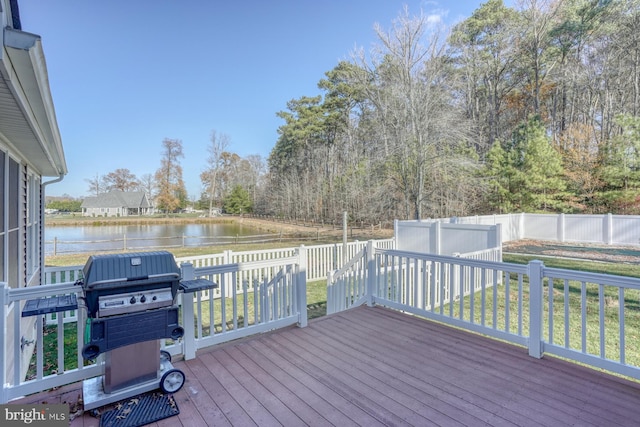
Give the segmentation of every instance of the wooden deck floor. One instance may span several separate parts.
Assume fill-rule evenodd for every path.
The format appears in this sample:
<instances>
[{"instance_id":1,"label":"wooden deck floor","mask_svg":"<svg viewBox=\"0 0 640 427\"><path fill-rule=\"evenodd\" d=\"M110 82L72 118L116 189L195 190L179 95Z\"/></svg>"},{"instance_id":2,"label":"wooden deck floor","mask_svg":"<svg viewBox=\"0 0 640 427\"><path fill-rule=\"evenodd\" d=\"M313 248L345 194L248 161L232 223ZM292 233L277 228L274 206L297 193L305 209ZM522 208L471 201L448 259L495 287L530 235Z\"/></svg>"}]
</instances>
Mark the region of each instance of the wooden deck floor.
<instances>
[{"instance_id":1,"label":"wooden deck floor","mask_svg":"<svg viewBox=\"0 0 640 427\"><path fill-rule=\"evenodd\" d=\"M175 395L181 414L151 425L160 426L281 426L413 425L470 426L532 425L621 426L640 425L640 384L548 357L539 360L529 357L525 349L499 342L386 309L362 307L311 321L307 328L290 328L227 344L199 353L197 359L175 363L187 376L186 385ZM25 399L30 402L63 400L72 401L78 394L78 387L69 386L56 392ZM86 414L73 420L71 426L99 426L98 420Z\"/></svg>"}]
</instances>

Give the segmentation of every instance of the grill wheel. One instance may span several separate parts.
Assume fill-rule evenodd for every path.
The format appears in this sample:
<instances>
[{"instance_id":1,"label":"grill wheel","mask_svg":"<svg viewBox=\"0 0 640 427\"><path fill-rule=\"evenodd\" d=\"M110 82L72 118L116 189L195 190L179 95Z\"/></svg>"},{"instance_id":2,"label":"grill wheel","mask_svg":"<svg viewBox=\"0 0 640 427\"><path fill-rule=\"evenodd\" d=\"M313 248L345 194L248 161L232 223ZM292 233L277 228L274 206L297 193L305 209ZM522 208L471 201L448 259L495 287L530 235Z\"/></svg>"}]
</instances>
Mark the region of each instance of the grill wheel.
<instances>
[{"instance_id":1,"label":"grill wheel","mask_svg":"<svg viewBox=\"0 0 640 427\"><path fill-rule=\"evenodd\" d=\"M180 390L184 384L185 380L185 374L180 370L176 369L172 369L163 374L160 383L160 388L163 393L174 393Z\"/></svg>"}]
</instances>

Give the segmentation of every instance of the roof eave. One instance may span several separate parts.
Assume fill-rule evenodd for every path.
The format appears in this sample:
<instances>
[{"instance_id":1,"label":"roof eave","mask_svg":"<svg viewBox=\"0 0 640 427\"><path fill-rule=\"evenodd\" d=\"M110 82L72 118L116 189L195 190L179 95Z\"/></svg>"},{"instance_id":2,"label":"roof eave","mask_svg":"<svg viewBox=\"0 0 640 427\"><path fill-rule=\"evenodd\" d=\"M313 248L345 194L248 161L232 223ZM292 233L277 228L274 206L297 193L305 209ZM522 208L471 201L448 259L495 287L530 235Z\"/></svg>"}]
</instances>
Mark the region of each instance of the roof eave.
<instances>
[{"instance_id":1,"label":"roof eave","mask_svg":"<svg viewBox=\"0 0 640 427\"><path fill-rule=\"evenodd\" d=\"M18 141L11 141L19 150L27 155L29 159L43 176L62 176L68 172L48 80L48 74L40 37L36 35L6 27L3 32L3 52L0 57L0 71L23 115L25 123L33 134Z\"/></svg>"}]
</instances>

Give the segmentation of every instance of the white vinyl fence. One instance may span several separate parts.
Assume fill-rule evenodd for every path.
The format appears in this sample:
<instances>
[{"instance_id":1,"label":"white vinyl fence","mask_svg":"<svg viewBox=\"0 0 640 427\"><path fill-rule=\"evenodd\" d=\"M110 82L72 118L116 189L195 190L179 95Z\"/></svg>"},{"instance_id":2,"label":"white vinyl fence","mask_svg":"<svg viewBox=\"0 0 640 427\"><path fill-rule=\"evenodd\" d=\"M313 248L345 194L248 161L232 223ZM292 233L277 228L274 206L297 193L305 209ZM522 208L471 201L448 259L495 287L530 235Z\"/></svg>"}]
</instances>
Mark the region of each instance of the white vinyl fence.
<instances>
[{"instance_id":1,"label":"white vinyl fence","mask_svg":"<svg viewBox=\"0 0 640 427\"><path fill-rule=\"evenodd\" d=\"M520 214L512 214L460 217L432 220L443 223L501 225L502 242L524 239L614 245L640 245L640 216L624 215L543 214L518 213Z\"/></svg>"},{"instance_id":2,"label":"white vinyl fence","mask_svg":"<svg viewBox=\"0 0 640 427\"><path fill-rule=\"evenodd\" d=\"M467 253L497 248L501 247L501 224L488 225L449 223L437 221L394 221L394 234L396 241L395 249L399 250L450 256L461 253Z\"/></svg>"}]
</instances>

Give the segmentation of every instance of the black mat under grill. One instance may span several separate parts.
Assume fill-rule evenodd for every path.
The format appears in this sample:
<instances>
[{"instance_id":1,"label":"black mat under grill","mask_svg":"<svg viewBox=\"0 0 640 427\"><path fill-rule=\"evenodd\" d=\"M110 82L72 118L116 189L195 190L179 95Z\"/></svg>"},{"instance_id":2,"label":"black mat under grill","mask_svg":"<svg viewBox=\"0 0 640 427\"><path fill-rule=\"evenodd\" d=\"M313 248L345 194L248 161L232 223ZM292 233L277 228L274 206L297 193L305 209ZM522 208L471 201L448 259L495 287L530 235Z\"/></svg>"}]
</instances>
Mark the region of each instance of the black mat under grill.
<instances>
[{"instance_id":1,"label":"black mat under grill","mask_svg":"<svg viewBox=\"0 0 640 427\"><path fill-rule=\"evenodd\" d=\"M172 395L166 394L155 391L124 400L115 405L114 408L103 413L100 418L100 427L139 427L166 418L179 414L180 412L176 402Z\"/></svg>"}]
</instances>

